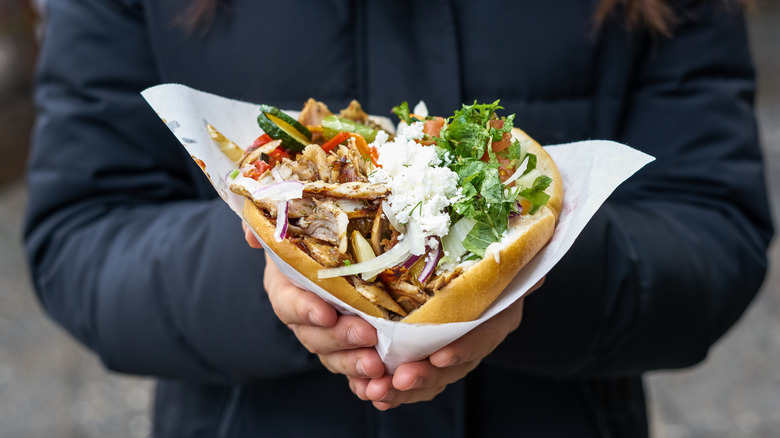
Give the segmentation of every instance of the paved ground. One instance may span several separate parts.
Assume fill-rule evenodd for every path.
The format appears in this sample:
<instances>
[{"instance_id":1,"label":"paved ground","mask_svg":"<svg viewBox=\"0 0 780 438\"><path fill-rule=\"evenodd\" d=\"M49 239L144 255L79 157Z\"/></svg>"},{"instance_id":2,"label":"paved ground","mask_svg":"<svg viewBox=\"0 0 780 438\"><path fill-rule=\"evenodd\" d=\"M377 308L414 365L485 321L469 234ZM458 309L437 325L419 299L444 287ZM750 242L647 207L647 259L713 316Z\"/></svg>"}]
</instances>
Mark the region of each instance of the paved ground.
<instances>
[{"instance_id":1,"label":"paved ground","mask_svg":"<svg viewBox=\"0 0 780 438\"><path fill-rule=\"evenodd\" d=\"M146 379L107 373L93 357L42 315L28 284L20 244L20 219L27 198L24 185L18 180L0 185L0 438L45 437L72 438L107 437L148 437L151 382ZM760 296L737 326L717 345L704 365L685 371L655 373L647 378L654 438L767 438L780 436L780 284L780 245L775 242L772 251L772 270ZM780 218L780 64L780 11L779 5L765 4L761 15L753 17L752 36L755 42L755 55L760 74L759 108L775 217ZM0 123L6 113L0 106ZM8 165L8 155L4 155L3 165Z\"/></svg>"}]
</instances>

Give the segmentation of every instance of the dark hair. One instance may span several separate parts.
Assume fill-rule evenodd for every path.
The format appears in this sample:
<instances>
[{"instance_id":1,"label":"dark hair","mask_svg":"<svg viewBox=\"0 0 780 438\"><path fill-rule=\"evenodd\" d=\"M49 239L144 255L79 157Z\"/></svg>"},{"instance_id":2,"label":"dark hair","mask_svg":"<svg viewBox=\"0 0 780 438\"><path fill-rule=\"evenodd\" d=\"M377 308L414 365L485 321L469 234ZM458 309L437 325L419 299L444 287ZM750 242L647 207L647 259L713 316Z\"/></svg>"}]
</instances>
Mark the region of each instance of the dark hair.
<instances>
[{"instance_id":1,"label":"dark hair","mask_svg":"<svg viewBox=\"0 0 780 438\"><path fill-rule=\"evenodd\" d=\"M204 32L207 30L217 11L223 1L221 0L192 0L189 5L176 20L175 24L183 27L190 32L194 32L197 30Z\"/></svg>"},{"instance_id":2,"label":"dark hair","mask_svg":"<svg viewBox=\"0 0 780 438\"><path fill-rule=\"evenodd\" d=\"M673 0L601 0L596 9L593 16L595 29L599 28L609 19L613 18L621 19L627 29L632 31L641 29L645 29L650 33L656 35L671 36L676 22L675 13L671 5ZM178 21L182 25L190 31L205 31L215 16L219 7L224 6L226 0L193 0ZM751 6L752 0L721 0L724 4L745 7Z\"/></svg>"},{"instance_id":3,"label":"dark hair","mask_svg":"<svg viewBox=\"0 0 780 438\"><path fill-rule=\"evenodd\" d=\"M595 28L600 28L610 17L621 16L626 28L630 30L647 29L652 33L666 36L670 36L675 23L675 16L671 6L665 0L601 0L596 9L593 16Z\"/></svg>"},{"instance_id":4,"label":"dark hair","mask_svg":"<svg viewBox=\"0 0 780 438\"><path fill-rule=\"evenodd\" d=\"M599 28L611 17L619 18L628 30L646 29L650 34L671 37L678 18L672 6L673 0L601 0L594 13L595 30ZM733 7L750 9L753 5L753 0L718 0L726 7Z\"/></svg>"}]
</instances>

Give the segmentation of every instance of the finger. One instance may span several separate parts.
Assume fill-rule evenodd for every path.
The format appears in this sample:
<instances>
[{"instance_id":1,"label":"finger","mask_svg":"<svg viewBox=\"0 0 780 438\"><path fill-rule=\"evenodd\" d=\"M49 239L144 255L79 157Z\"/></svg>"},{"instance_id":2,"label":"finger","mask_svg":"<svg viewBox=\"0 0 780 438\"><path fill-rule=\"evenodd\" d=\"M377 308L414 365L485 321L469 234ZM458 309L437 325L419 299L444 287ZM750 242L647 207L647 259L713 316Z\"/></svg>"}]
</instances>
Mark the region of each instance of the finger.
<instances>
[{"instance_id":1,"label":"finger","mask_svg":"<svg viewBox=\"0 0 780 438\"><path fill-rule=\"evenodd\" d=\"M385 411L396 407L400 404L395 403L375 402L373 402L374 407L381 411Z\"/></svg>"},{"instance_id":2,"label":"finger","mask_svg":"<svg viewBox=\"0 0 780 438\"><path fill-rule=\"evenodd\" d=\"M274 295L269 294L274 311L280 320L287 325L298 325L322 327L331 327L337 323L338 319L338 314L332 306L320 298L314 293L292 286L283 291L276 291Z\"/></svg>"},{"instance_id":3,"label":"finger","mask_svg":"<svg viewBox=\"0 0 780 438\"><path fill-rule=\"evenodd\" d=\"M523 295L523 299L529 295L533 292L539 289L544 284L546 277L543 277Z\"/></svg>"},{"instance_id":4,"label":"finger","mask_svg":"<svg viewBox=\"0 0 780 438\"><path fill-rule=\"evenodd\" d=\"M252 248L261 250L262 246L259 240L246 223L242 222L242 226L244 233L245 239L248 245Z\"/></svg>"},{"instance_id":5,"label":"finger","mask_svg":"<svg viewBox=\"0 0 780 438\"><path fill-rule=\"evenodd\" d=\"M429 359L432 364L437 367L449 367L480 360L491 352L505 339L506 335L517 328L521 321L524 301L522 297L497 315L489 319L457 340L439 350L431 355Z\"/></svg>"},{"instance_id":6,"label":"finger","mask_svg":"<svg viewBox=\"0 0 780 438\"><path fill-rule=\"evenodd\" d=\"M330 327L337 323L338 315L335 309L329 304L313 293L297 287L285 277L268 256L266 256L266 267L264 275L264 285L275 313L283 323L289 325L293 324L300 325L312 325L322 327Z\"/></svg>"},{"instance_id":7,"label":"finger","mask_svg":"<svg viewBox=\"0 0 780 438\"><path fill-rule=\"evenodd\" d=\"M446 388L447 384L443 384L420 390L400 391L391 389L383 400L372 401L372 405L379 410L388 410L399 406L405 404L415 403L432 400ZM388 395L392 393L392 397Z\"/></svg>"},{"instance_id":8,"label":"finger","mask_svg":"<svg viewBox=\"0 0 780 438\"><path fill-rule=\"evenodd\" d=\"M376 408L380 410L385 410L397 407L403 404L408 404L429 401L433 399L445 389L447 385L440 385L429 389L417 391L401 392L399 391L394 399L390 402L386 402L378 401L373 403Z\"/></svg>"},{"instance_id":9,"label":"finger","mask_svg":"<svg viewBox=\"0 0 780 438\"><path fill-rule=\"evenodd\" d=\"M352 350L345 350L318 356L328 370L336 374L342 374L351 377L373 379L381 378L385 373L384 365L375 350L371 348L363 348Z\"/></svg>"},{"instance_id":10,"label":"finger","mask_svg":"<svg viewBox=\"0 0 780 438\"><path fill-rule=\"evenodd\" d=\"M366 396L365 390L368 384L371 379L366 378L354 377L349 377L349 384L350 388L355 395L359 398L364 401L368 401L368 398Z\"/></svg>"},{"instance_id":11,"label":"finger","mask_svg":"<svg viewBox=\"0 0 780 438\"><path fill-rule=\"evenodd\" d=\"M395 389L402 391L407 391L415 389L424 389L433 385L436 380L436 373L442 371L432 365L428 360L406 363L399 366L393 376L392 384Z\"/></svg>"},{"instance_id":12,"label":"finger","mask_svg":"<svg viewBox=\"0 0 780 438\"><path fill-rule=\"evenodd\" d=\"M385 375L380 378L370 380L366 386L365 391L366 398L372 401L376 402L391 403L397 395L397 391L392 386L392 375Z\"/></svg>"},{"instance_id":13,"label":"finger","mask_svg":"<svg viewBox=\"0 0 780 438\"><path fill-rule=\"evenodd\" d=\"M295 324L291 327L300 341L304 344L313 348L312 352L318 354L329 354L337 351L353 349L364 347L373 347L377 342L376 329L363 319L356 316L345 315L339 317L335 325L328 327Z\"/></svg>"},{"instance_id":14,"label":"finger","mask_svg":"<svg viewBox=\"0 0 780 438\"><path fill-rule=\"evenodd\" d=\"M411 391L422 392L435 388L441 388L462 378L474 369L480 361L478 360L467 362L456 366L441 368L434 366L427 360L423 361L403 364L398 368L393 376L392 386L399 391Z\"/></svg>"}]
</instances>

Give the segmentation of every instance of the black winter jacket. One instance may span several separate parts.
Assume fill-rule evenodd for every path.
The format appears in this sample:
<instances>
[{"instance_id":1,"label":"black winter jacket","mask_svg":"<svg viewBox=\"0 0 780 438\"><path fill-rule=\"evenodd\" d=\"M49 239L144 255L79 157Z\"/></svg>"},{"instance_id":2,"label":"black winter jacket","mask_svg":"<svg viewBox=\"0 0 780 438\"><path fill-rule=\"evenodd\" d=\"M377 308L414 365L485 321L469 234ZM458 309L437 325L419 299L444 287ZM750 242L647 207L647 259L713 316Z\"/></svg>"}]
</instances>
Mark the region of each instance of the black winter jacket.
<instances>
[{"instance_id":1,"label":"black winter jacket","mask_svg":"<svg viewBox=\"0 0 780 438\"><path fill-rule=\"evenodd\" d=\"M617 19L594 31L591 18L595 2L578 0L538 1L533 0L299 1L234 0L225 2L207 32L184 30L175 19L188 3L182 0L56 0L48 3L46 36L41 55L36 96L39 112L30 164L26 243L34 283L43 306L56 321L96 353L110 370L158 377L154 437L431 437L436 436L643 437L648 431L640 373L648 370L689 366L704 359L709 348L739 317L763 281L771 230L752 103L755 82L741 16L720 8L720 2L676 2L680 19L673 40L626 32ZM399 102L425 100L433 114L450 114L463 103L500 101L508 113L516 113L516 123L545 145L584 139L613 139L658 157L611 196L540 290L527 299L523 324L469 376L430 401L379 413L349 391L345 377L329 374L276 318L262 289L263 254L247 247L237 217L218 199L209 183L139 94L145 87L172 81L228 97L294 109L313 96L338 109L356 97L370 113L385 114Z\"/></svg>"}]
</instances>

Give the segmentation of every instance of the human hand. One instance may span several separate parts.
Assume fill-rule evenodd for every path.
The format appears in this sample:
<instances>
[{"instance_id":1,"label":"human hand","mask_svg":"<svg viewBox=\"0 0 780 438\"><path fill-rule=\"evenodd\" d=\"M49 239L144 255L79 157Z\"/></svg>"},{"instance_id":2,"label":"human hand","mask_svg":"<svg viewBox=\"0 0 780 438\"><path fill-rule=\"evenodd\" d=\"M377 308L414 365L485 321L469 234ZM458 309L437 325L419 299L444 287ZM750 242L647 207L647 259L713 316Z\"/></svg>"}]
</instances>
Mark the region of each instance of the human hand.
<instances>
[{"instance_id":1,"label":"human hand","mask_svg":"<svg viewBox=\"0 0 780 438\"><path fill-rule=\"evenodd\" d=\"M247 244L252 248L257 249L262 249L262 245L256 236L245 222L242 221L242 226Z\"/></svg>"},{"instance_id":2,"label":"human hand","mask_svg":"<svg viewBox=\"0 0 780 438\"><path fill-rule=\"evenodd\" d=\"M360 317L352 315L341 315L328 303L313 293L295 286L278 268L266 254L266 267L264 275L264 286L277 317L293 331L298 339L309 352L317 355L325 367L332 372L350 377L371 378L378 378L385 374L385 367L374 347L377 342L376 329ZM248 234L247 241L252 245Z\"/></svg>"},{"instance_id":3,"label":"human hand","mask_svg":"<svg viewBox=\"0 0 780 438\"><path fill-rule=\"evenodd\" d=\"M362 400L371 401L378 410L386 410L405 404L431 400L444 390L446 386L463 378L470 372L512 332L519 326L522 318L524 299L521 298L500 313L486 321L457 340L437 351L424 360L403 364L398 367L394 375L385 375L378 379L353 376L349 376L350 389ZM545 280L541 280L530 291L538 289Z\"/></svg>"}]
</instances>

